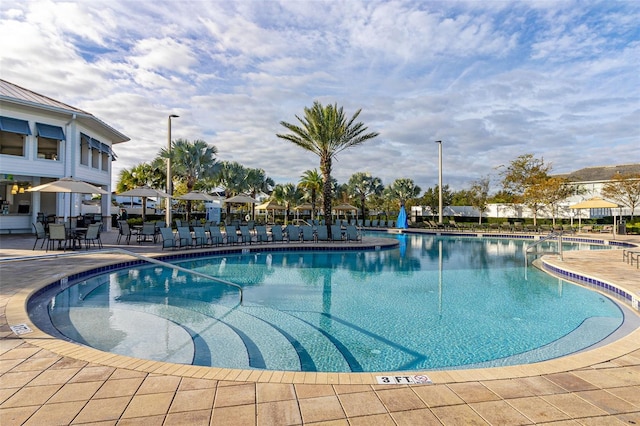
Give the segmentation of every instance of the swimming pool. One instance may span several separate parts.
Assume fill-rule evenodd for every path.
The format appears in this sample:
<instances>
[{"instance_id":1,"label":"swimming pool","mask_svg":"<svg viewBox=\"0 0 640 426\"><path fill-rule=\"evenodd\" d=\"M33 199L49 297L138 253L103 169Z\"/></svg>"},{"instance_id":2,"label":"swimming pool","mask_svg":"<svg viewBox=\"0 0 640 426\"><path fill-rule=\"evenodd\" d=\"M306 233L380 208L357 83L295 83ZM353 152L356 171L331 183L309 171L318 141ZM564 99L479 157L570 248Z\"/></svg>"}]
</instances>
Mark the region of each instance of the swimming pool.
<instances>
[{"instance_id":1,"label":"swimming pool","mask_svg":"<svg viewBox=\"0 0 640 426\"><path fill-rule=\"evenodd\" d=\"M244 301L240 305L237 290L207 280L155 265L123 270L86 279L53 297L48 314L57 331L73 340L106 351L143 358L180 363L224 367L303 371L398 371L480 367L528 363L558 357L590 347L613 333L624 321L620 308L605 296L555 278L533 268L523 269L524 242L515 240L444 237L429 235L388 235L399 240L399 247L393 250L324 252L320 251L248 253L182 261L178 264L244 286Z\"/></svg>"}]
</instances>

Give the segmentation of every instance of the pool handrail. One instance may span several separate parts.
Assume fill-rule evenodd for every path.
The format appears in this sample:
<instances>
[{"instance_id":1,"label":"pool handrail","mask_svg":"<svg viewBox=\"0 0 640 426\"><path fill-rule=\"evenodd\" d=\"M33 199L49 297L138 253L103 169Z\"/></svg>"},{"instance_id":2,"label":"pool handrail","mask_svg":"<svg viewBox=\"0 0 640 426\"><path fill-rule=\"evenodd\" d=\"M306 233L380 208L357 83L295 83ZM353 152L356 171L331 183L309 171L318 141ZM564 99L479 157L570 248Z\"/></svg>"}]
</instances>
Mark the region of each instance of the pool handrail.
<instances>
[{"instance_id":1,"label":"pool handrail","mask_svg":"<svg viewBox=\"0 0 640 426\"><path fill-rule=\"evenodd\" d=\"M243 288L238 284L234 283L199 272L195 271L176 265L150 257L139 254L128 250L116 248L106 249L93 251L92 254L99 253L114 253L128 255L150 263L158 264L158 265L178 270L183 272L188 273L210 280L218 282L222 284L234 287L239 290L240 298L240 305L243 301ZM49 258L62 257L62 254L53 254L49 255L45 255L31 256L20 258L4 259L5 262L9 261L32 260L38 258ZM64 257L86 255L86 253L65 253Z\"/></svg>"}]
</instances>

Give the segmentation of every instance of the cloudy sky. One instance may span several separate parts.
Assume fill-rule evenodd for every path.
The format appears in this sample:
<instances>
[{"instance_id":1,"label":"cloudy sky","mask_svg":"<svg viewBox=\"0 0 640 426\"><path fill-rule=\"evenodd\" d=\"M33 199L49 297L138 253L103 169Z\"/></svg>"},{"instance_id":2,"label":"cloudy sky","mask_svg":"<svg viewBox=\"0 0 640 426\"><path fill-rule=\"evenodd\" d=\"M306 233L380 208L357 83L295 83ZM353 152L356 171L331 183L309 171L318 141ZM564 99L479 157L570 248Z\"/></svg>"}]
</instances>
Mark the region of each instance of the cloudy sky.
<instances>
[{"instance_id":1,"label":"cloudy sky","mask_svg":"<svg viewBox=\"0 0 640 426\"><path fill-rule=\"evenodd\" d=\"M424 190L438 182L438 146L433 141L443 140L443 183L460 190L482 176L496 176L499 167L528 152L552 164L554 172L567 172L584 167L640 162L640 1L476 1L470 2L335 0L239 0L235 1L99 0L76 1L2 0L0 7L0 78L88 111L127 135L132 141L115 146L114 180L120 170L152 159L166 143L168 114L178 114L172 125L173 138L201 139L217 147L219 159L262 169L278 183L298 182L303 171L319 167L318 157L274 136L284 131L280 121L294 122L313 101L342 105L349 116L362 108L359 119L380 136L357 148L341 152L334 163L334 176L343 184L354 172L369 172L387 184L398 178L411 178Z\"/></svg>"}]
</instances>

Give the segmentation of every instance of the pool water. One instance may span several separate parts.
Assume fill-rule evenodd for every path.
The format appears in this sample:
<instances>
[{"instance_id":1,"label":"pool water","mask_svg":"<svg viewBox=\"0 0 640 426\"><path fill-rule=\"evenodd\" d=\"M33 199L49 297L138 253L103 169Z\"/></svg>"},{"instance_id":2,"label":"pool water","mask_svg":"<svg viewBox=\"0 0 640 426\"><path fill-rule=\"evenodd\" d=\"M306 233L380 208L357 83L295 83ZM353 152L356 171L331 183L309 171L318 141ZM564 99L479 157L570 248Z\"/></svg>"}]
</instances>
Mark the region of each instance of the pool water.
<instances>
[{"instance_id":1,"label":"pool water","mask_svg":"<svg viewBox=\"0 0 640 426\"><path fill-rule=\"evenodd\" d=\"M240 305L238 289L156 265L118 271L85 280L54 296L48 311L53 324L60 333L76 341L106 351L141 358L207 366L302 371L371 372L466 368L530 363L566 355L594 345L614 332L624 321L620 308L606 296L552 277L536 269L524 267L524 242L515 240L442 237L430 235L388 235L401 241L399 247L393 250L328 252L322 251L249 253L182 261L179 265L242 285L245 298ZM565 245L565 250L588 248L582 245Z\"/></svg>"}]
</instances>

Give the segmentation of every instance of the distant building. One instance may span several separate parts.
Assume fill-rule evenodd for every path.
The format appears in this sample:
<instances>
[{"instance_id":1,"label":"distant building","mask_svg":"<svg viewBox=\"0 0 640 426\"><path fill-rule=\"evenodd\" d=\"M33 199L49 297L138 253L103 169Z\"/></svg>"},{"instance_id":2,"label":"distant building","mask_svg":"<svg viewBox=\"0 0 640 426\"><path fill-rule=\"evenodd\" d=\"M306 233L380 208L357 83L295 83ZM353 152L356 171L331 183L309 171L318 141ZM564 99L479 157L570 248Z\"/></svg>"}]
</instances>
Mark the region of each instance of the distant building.
<instances>
[{"instance_id":1,"label":"distant building","mask_svg":"<svg viewBox=\"0 0 640 426\"><path fill-rule=\"evenodd\" d=\"M623 207L614 211L610 208L602 209L593 209L576 211L569 208L570 206L593 197L605 198L602 193L604 185L612 180L615 175L640 174L640 163L610 166L601 166L585 168L569 173L555 176L565 178L578 189L579 194L565 200L560 206L557 218L570 218L579 215L581 219L608 217L615 215L629 216L632 212L629 208ZM490 204L482 217L505 218L532 218L533 214L526 206L515 204ZM468 206L448 206L443 209L444 216L472 217L478 217L479 212ZM429 207L421 206L412 206L412 216L434 216L438 212L433 213ZM544 210L538 212L538 218L551 218L551 212ZM637 207L634 215L639 216L640 207Z\"/></svg>"},{"instance_id":2,"label":"distant building","mask_svg":"<svg viewBox=\"0 0 640 426\"><path fill-rule=\"evenodd\" d=\"M602 193L604 185L609 182L617 175L640 174L640 163L609 166L600 166L584 168L567 174L557 175L559 177L565 178L573 185L581 189L583 193L569 198L565 202L566 207L573 205L590 198L597 197L606 198ZM612 212L611 209L590 209L586 217L595 218L610 216L621 213L624 216L632 214L629 208L622 207L620 211ZM568 216L572 212L565 212ZM581 212L583 219L585 212Z\"/></svg>"},{"instance_id":3,"label":"distant building","mask_svg":"<svg viewBox=\"0 0 640 426\"><path fill-rule=\"evenodd\" d=\"M0 79L0 200L2 207L0 218L0 233L30 232L39 213L60 217L80 215L83 195L79 194L66 195L51 193L30 192L25 189L65 177L72 177L102 188L111 193L112 162L115 158L113 145L131 140L90 113ZM100 202L100 211L104 217L110 217L112 208L108 195ZM109 225L111 220L103 220L105 224Z\"/></svg>"}]
</instances>

